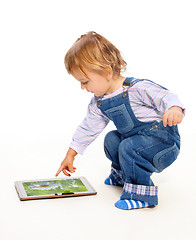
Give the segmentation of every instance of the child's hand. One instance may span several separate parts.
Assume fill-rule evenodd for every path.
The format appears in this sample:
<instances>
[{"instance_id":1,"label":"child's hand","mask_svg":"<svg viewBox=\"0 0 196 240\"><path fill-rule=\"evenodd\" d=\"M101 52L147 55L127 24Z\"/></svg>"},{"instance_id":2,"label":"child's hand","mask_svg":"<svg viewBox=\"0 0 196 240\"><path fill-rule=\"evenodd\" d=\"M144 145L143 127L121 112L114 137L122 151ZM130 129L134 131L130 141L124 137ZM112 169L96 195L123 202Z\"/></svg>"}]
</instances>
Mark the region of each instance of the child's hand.
<instances>
[{"instance_id":1,"label":"child's hand","mask_svg":"<svg viewBox=\"0 0 196 240\"><path fill-rule=\"evenodd\" d=\"M74 173L76 169L73 165L73 163L74 159L77 154L74 150L70 148L67 153L66 157L65 158L61 164L60 168L58 170L55 176L57 177L61 171L67 176L72 176L67 172Z\"/></svg>"},{"instance_id":2,"label":"child's hand","mask_svg":"<svg viewBox=\"0 0 196 240\"><path fill-rule=\"evenodd\" d=\"M164 127L168 126L166 125L168 124L171 128L171 126L176 125L182 122L183 117L183 113L181 108L176 106L174 106L170 108L163 114L163 118L162 119Z\"/></svg>"}]
</instances>

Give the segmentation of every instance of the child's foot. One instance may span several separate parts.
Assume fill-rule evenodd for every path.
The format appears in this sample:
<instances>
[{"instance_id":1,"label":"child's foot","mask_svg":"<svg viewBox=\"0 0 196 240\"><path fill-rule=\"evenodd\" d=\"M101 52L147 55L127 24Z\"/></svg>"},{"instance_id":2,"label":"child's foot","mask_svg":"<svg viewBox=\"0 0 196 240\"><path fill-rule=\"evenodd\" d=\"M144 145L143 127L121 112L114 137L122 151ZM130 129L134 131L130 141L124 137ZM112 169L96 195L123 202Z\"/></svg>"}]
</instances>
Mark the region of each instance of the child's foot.
<instances>
[{"instance_id":1,"label":"child's foot","mask_svg":"<svg viewBox=\"0 0 196 240\"><path fill-rule=\"evenodd\" d=\"M123 187L122 186L124 185L120 183L123 183L120 181L119 183L115 182L109 177L108 176L104 182L106 185L119 186Z\"/></svg>"},{"instance_id":2,"label":"child's foot","mask_svg":"<svg viewBox=\"0 0 196 240\"><path fill-rule=\"evenodd\" d=\"M108 178L106 178L104 183L107 185L119 186L123 186L124 184L124 180L122 170L116 169L113 167L111 169L111 173Z\"/></svg>"},{"instance_id":3,"label":"child's foot","mask_svg":"<svg viewBox=\"0 0 196 240\"><path fill-rule=\"evenodd\" d=\"M146 202L134 200L120 200L116 202L115 205L118 208L125 210L137 209L140 208L152 207L155 205L152 205Z\"/></svg>"},{"instance_id":4,"label":"child's foot","mask_svg":"<svg viewBox=\"0 0 196 240\"><path fill-rule=\"evenodd\" d=\"M108 178L105 179L104 183L107 185L112 185L116 186L117 184L113 181L112 180L112 179L108 177Z\"/></svg>"}]
</instances>

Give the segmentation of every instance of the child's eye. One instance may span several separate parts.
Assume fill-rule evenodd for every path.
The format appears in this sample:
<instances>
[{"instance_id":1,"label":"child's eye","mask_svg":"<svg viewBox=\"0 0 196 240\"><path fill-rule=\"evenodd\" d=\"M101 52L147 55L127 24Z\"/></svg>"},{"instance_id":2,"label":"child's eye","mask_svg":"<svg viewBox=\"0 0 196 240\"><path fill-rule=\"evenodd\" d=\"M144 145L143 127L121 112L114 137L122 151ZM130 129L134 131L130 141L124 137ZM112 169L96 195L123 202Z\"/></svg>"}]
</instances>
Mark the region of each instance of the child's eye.
<instances>
[{"instance_id":1,"label":"child's eye","mask_svg":"<svg viewBox=\"0 0 196 240\"><path fill-rule=\"evenodd\" d=\"M84 82L83 84L85 85L89 82Z\"/></svg>"}]
</instances>

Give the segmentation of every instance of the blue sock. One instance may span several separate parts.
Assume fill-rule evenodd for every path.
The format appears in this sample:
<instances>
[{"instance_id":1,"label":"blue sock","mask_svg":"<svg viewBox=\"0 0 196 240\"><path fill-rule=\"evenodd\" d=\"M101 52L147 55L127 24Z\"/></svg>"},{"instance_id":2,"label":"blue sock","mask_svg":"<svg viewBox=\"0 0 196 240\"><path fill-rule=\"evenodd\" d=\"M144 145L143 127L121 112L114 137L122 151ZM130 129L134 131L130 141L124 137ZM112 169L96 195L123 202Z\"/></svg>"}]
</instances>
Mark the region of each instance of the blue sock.
<instances>
[{"instance_id":1,"label":"blue sock","mask_svg":"<svg viewBox=\"0 0 196 240\"><path fill-rule=\"evenodd\" d=\"M112 185L117 186L117 185L112 179L108 177L108 178L105 179L104 183L107 185Z\"/></svg>"},{"instance_id":2,"label":"blue sock","mask_svg":"<svg viewBox=\"0 0 196 240\"><path fill-rule=\"evenodd\" d=\"M128 210L142 208L151 207L155 205L152 205L146 202L134 200L130 200L124 199L126 200L120 200L115 203L115 205L116 207L124 210Z\"/></svg>"},{"instance_id":3,"label":"blue sock","mask_svg":"<svg viewBox=\"0 0 196 240\"><path fill-rule=\"evenodd\" d=\"M108 178L106 178L104 183L107 185L122 186L124 185L124 179L123 175L122 170L116 169L112 166L111 171L111 173Z\"/></svg>"}]
</instances>

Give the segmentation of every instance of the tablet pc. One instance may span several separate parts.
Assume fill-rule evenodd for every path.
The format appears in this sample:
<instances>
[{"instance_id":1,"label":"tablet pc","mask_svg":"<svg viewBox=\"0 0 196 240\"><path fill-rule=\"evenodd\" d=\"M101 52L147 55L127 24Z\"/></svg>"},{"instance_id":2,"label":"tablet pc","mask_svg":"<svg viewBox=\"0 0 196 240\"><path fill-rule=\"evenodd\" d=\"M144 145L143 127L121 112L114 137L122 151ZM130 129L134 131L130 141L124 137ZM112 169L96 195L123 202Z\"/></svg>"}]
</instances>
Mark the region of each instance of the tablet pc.
<instances>
[{"instance_id":1,"label":"tablet pc","mask_svg":"<svg viewBox=\"0 0 196 240\"><path fill-rule=\"evenodd\" d=\"M93 195L97 194L97 193L86 179L87 178L81 177L70 177L68 178L60 178L46 179L32 180L16 181L15 183L15 187L19 197L21 201L28 200L41 199L52 198L69 197L82 196L89 195Z\"/></svg>"}]
</instances>

